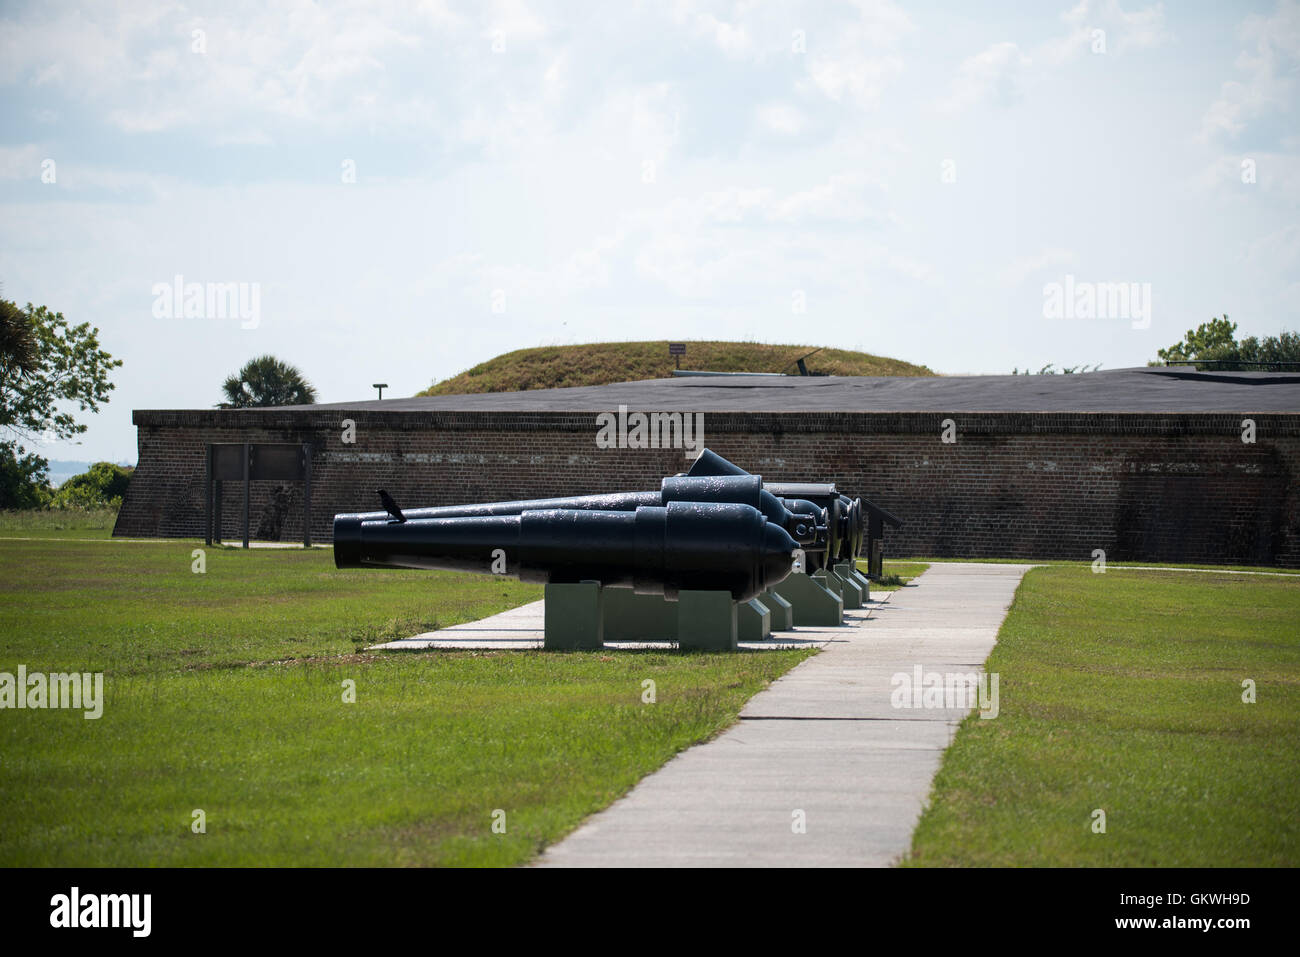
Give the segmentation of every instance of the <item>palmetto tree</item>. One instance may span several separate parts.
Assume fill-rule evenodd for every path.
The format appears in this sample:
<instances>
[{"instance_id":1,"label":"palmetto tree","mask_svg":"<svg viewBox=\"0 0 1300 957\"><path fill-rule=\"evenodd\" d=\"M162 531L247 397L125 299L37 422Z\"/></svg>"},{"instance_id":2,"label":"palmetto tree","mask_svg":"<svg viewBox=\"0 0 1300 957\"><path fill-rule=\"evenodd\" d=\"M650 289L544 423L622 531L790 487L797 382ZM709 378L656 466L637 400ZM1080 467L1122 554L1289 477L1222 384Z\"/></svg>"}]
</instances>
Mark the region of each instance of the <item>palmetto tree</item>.
<instances>
[{"instance_id":1,"label":"palmetto tree","mask_svg":"<svg viewBox=\"0 0 1300 957\"><path fill-rule=\"evenodd\" d=\"M227 400L218 404L218 408L241 408L311 404L316 401L316 391L297 368L269 355L253 358L243 366L238 374L227 378L221 387Z\"/></svg>"},{"instance_id":2,"label":"palmetto tree","mask_svg":"<svg viewBox=\"0 0 1300 957\"><path fill-rule=\"evenodd\" d=\"M40 366L38 338L28 316L11 301L0 301L0 375L4 381L29 376Z\"/></svg>"}]
</instances>

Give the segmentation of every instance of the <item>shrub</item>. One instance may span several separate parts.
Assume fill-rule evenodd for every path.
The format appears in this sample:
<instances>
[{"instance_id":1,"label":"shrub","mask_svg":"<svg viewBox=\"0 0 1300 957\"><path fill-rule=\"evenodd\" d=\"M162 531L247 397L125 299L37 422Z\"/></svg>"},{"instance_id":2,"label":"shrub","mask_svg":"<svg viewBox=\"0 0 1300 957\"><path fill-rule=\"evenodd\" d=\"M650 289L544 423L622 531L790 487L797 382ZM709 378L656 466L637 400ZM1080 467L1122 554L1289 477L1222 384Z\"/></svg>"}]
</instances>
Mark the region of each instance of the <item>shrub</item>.
<instances>
[{"instance_id":1,"label":"shrub","mask_svg":"<svg viewBox=\"0 0 1300 957\"><path fill-rule=\"evenodd\" d=\"M106 462L97 462L86 472L66 480L53 495L51 507L63 509L71 508L86 509L105 508L119 508L124 494L129 484L133 469Z\"/></svg>"}]
</instances>

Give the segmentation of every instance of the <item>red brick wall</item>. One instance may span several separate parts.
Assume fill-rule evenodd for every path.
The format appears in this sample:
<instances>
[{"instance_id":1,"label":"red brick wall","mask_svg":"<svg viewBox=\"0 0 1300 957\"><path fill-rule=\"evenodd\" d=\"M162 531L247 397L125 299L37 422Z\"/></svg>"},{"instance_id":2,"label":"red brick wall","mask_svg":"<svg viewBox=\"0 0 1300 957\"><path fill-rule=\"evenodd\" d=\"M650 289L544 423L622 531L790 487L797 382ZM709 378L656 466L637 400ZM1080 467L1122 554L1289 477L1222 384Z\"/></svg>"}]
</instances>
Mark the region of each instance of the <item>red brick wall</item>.
<instances>
[{"instance_id":1,"label":"red brick wall","mask_svg":"<svg viewBox=\"0 0 1300 957\"><path fill-rule=\"evenodd\" d=\"M706 413L706 445L769 480L835 481L846 494L865 496L905 518L905 527L886 532L888 555L1087 559L1100 547L1110 559L1300 565L1300 414L1256 414L1256 443L1241 442L1241 415L1151 414ZM595 413L345 413L306 409L300 412L138 412L139 463L115 530L116 535L196 538L203 534L204 447L207 442L311 442L313 446L313 536L328 542L335 512L379 508L374 489L385 487L404 505L429 505L657 487L660 478L686 468L687 456L675 450L609 450L597 448ZM239 538L242 484L228 481L224 494L224 537ZM301 539L301 485L291 484L281 539ZM254 532L269 510L274 483L254 483L250 513ZM957 442L940 442L943 418L956 422ZM356 443L341 442L344 417L356 421Z\"/></svg>"}]
</instances>

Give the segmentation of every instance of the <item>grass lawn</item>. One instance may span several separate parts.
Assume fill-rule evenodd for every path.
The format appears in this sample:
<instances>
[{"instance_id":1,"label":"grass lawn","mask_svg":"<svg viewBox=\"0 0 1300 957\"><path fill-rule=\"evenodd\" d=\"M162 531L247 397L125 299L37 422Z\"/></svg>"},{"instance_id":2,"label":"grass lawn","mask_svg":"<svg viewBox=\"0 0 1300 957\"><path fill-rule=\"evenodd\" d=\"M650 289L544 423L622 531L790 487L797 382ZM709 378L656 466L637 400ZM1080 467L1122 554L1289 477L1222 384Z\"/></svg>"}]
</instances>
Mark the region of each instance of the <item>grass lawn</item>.
<instances>
[{"instance_id":1,"label":"grass lawn","mask_svg":"<svg viewBox=\"0 0 1300 957\"><path fill-rule=\"evenodd\" d=\"M909 865L1295 866L1300 863L1300 584L1282 577L1147 571L1092 573L1086 565L1032 569L1024 579L985 670L1000 675L1000 715L992 720L968 717L947 753L914 838ZM1244 679L1256 683L1257 704L1242 703ZM1106 833L1093 833L1094 810L1104 810Z\"/></svg>"},{"instance_id":2,"label":"grass lawn","mask_svg":"<svg viewBox=\"0 0 1300 957\"><path fill-rule=\"evenodd\" d=\"M117 510L105 508L88 510L77 509L57 510L0 510L0 538L24 537L110 539L117 515Z\"/></svg>"},{"instance_id":3,"label":"grass lawn","mask_svg":"<svg viewBox=\"0 0 1300 957\"><path fill-rule=\"evenodd\" d=\"M63 541L70 529L0 529L0 671L105 671L103 717L87 721L78 710L6 710L0 713L0 865L520 864L675 754L728 725L748 698L809 654L800 650L721 655L666 653L358 653L373 641L478 618L540 597L540 588L505 579L435 573L337 571L328 550L206 550L206 573L191 572L193 542L143 544ZM646 679L656 682L656 703L641 702ZM191 830L196 808L206 814L206 833ZM491 829L496 810L505 811L505 834ZM354 682L355 703L344 703L345 682Z\"/></svg>"},{"instance_id":4,"label":"grass lawn","mask_svg":"<svg viewBox=\"0 0 1300 957\"><path fill-rule=\"evenodd\" d=\"M905 586L929 568L929 564L917 561L883 561L882 566L882 580L870 582L871 593L889 591L893 591ZM867 559L859 559L856 564L859 571L866 575L868 564Z\"/></svg>"},{"instance_id":5,"label":"grass lawn","mask_svg":"<svg viewBox=\"0 0 1300 957\"><path fill-rule=\"evenodd\" d=\"M1108 561L1107 568L1144 568L1159 569L1170 568L1219 572L1230 571L1243 571L1273 575L1289 575L1300 576L1300 568L1292 568L1273 566L1235 565L1213 565L1167 562L1139 562L1113 559ZM907 557L894 560L899 564L938 563L1028 564L1039 566L1091 567L1091 562L1086 560L1062 559L984 558L963 558Z\"/></svg>"}]
</instances>

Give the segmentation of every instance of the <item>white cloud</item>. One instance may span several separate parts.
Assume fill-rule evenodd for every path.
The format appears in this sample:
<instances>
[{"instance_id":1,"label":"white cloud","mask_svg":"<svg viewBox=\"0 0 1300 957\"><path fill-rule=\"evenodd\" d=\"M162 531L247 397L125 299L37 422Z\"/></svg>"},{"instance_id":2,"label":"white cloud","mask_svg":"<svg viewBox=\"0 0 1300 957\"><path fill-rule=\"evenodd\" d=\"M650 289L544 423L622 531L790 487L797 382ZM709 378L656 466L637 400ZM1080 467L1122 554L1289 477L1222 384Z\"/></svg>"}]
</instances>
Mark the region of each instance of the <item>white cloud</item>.
<instances>
[{"instance_id":1,"label":"white cloud","mask_svg":"<svg viewBox=\"0 0 1300 957\"><path fill-rule=\"evenodd\" d=\"M893 54L870 56L843 54L835 57L813 56L808 71L812 84L832 100L869 109L877 106L886 88L903 70L903 59Z\"/></svg>"},{"instance_id":2,"label":"white cloud","mask_svg":"<svg viewBox=\"0 0 1300 957\"><path fill-rule=\"evenodd\" d=\"M748 33L743 25L737 25L719 20L710 13L696 14L696 26L711 39L724 54L733 57L741 57L751 54L752 44Z\"/></svg>"},{"instance_id":3,"label":"white cloud","mask_svg":"<svg viewBox=\"0 0 1300 957\"><path fill-rule=\"evenodd\" d=\"M807 125L805 115L799 110L787 102L775 102L761 105L756 111L756 116L761 126L768 131L784 136L795 136L802 132Z\"/></svg>"},{"instance_id":4,"label":"white cloud","mask_svg":"<svg viewBox=\"0 0 1300 957\"><path fill-rule=\"evenodd\" d=\"M955 112L985 101L992 101L1006 106L1019 98L1022 72L1032 63L1015 42L1005 41L993 45L963 61L953 82L951 93L940 105L943 110Z\"/></svg>"},{"instance_id":5,"label":"white cloud","mask_svg":"<svg viewBox=\"0 0 1300 957\"><path fill-rule=\"evenodd\" d=\"M479 92L493 85L490 41L480 37L500 29L518 60L518 48L534 45L547 34L544 23L523 4L511 1L473 9L474 23L438 4L354 3L337 4L232 4L201 16L176 3L155 6L133 3L97 7L93 17L74 11L35 11L9 21L0 37L0 83L61 94L96 107L110 123L128 134L187 128L213 140L234 138L245 142L277 133L285 119L327 132L376 126L407 129L414 123L445 128L447 111L429 103L430 93L454 105L462 88ZM428 81L431 70L455 81L455 86L402 82L416 74ZM195 51L194 31L201 31L202 51Z\"/></svg>"},{"instance_id":6,"label":"white cloud","mask_svg":"<svg viewBox=\"0 0 1300 957\"><path fill-rule=\"evenodd\" d=\"M877 183L870 182L862 173L853 172L832 176L826 182L770 202L767 218L774 222L798 223L821 222L843 222L864 225L891 222L895 218L887 211L885 190Z\"/></svg>"},{"instance_id":7,"label":"white cloud","mask_svg":"<svg viewBox=\"0 0 1300 957\"><path fill-rule=\"evenodd\" d=\"M1073 251L1060 248L1050 248L1033 255L1017 259L999 272L998 277L1001 284L1009 288L1018 287L1028 278L1035 273L1052 266L1073 264L1076 258Z\"/></svg>"},{"instance_id":8,"label":"white cloud","mask_svg":"<svg viewBox=\"0 0 1300 957\"><path fill-rule=\"evenodd\" d=\"M902 39L915 28L903 11L893 3L862 0L854 5L858 16L827 34L811 33L807 38L807 80L804 86L817 91L836 102L871 110L877 107L886 89L904 71L904 60L898 49Z\"/></svg>"},{"instance_id":9,"label":"white cloud","mask_svg":"<svg viewBox=\"0 0 1300 957\"><path fill-rule=\"evenodd\" d=\"M1244 260L1260 267L1266 271L1279 274L1291 274L1293 282L1295 271L1300 265L1300 226L1292 222L1248 244L1242 256Z\"/></svg>"},{"instance_id":10,"label":"white cloud","mask_svg":"<svg viewBox=\"0 0 1300 957\"><path fill-rule=\"evenodd\" d=\"M1272 112L1288 109L1292 104L1295 87L1294 76L1300 56L1300 5L1292 0L1281 0L1270 17L1250 16L1239 26L1239 35L1248 48L1242 51L1234 63L1243 79L1224 81L1219 96L1208 108L1203 117L1199 138L1203 143L1223 136L1234 137L1240 134L1251 121Z\"/></svg>"},{"instance_id":11,"label":"white cloud","mask_svg":"<svg viewBox=\"0 0 1300 957\"><path fill-rule=\"evenodd\" d=\"M11 147L0 147L0 180L39 180L41 173L41 163L48 155L41 146L34 144L26 144L21 146Z\"/></svg>"},{"instance_id":12,"label":"white cloud","mask_svg":"<svg viewBox=\"0 0 1300 957\"><path fill-rule=\"evenodd\" d=\"M1105 55L1118 55L1157 47L1170 38L1165 22L1163 3L1158 3L1126 13L1117 0L1106 0L1099 4L1091 0L1081 0L1078 4L1062 14L1060 18L1069 30L1064 36L1050 38L1033 48L1031 58L1036 62L1052 65L1059 65L1091 51L1097 41L1103 42Z\"/></svg>"},{"instance_id":13,"label":"white cloud","mask_svg":"<svg viewBox=\"0 0 1300 957\"><path fill-rule=\"evenodd\" d=\"M1108 51L1113 47L1114 52L1140 51L1158 46L1171 37L1165 26L1163 4L1159 3L1127 14L1116 0L1107 0L1102 9L1102 23L1108 26L1110 32L1119 33L1112 45L1108 32Z\"/></svg>"}]
</instances>

